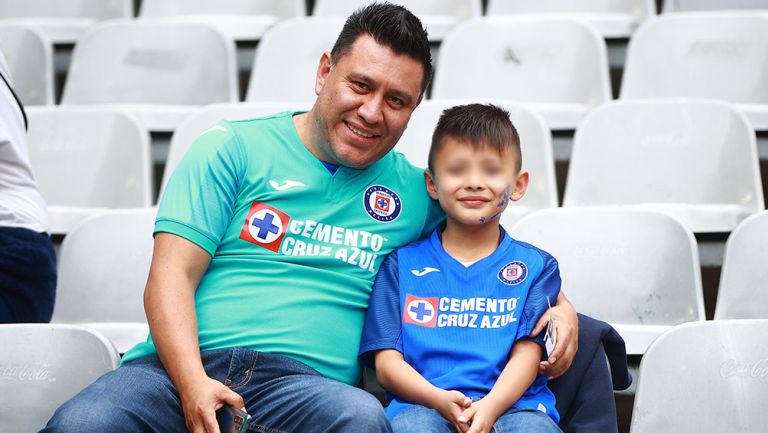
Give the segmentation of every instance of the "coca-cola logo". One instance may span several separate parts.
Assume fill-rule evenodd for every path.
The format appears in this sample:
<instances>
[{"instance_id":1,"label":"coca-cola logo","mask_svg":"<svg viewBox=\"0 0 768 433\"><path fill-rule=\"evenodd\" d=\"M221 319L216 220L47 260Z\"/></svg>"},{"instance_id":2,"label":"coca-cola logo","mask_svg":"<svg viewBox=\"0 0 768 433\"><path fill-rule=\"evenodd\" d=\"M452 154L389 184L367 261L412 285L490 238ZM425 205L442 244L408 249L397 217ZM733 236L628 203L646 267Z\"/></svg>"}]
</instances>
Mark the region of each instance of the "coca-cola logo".
<instances>
[{"instance_id":1,"label":"coca-cola logo","mask_svg":"<svg viewBox=\"0 0 768 433\"><path fill-rule=\"evenodd\" d=\"M31 363L29 364L16 364L0 365L0 380L29 381L46 381L51 382L56 380L51 374L50 365L41 363Z\"/></svg>"},{"instance_id":2,"label":"coca-cola logo","mask_svg":"<svg viewBox=\"0 0 768 433\"><path fill-rule=\"evenodd\" d=\"M734 359L729 359L722 364L720 370L720 374L723 378L727 378L736 376L752 378L768 379L768 359L761 359L754 362L739 362Z\"/></svg>"}]
</instances>

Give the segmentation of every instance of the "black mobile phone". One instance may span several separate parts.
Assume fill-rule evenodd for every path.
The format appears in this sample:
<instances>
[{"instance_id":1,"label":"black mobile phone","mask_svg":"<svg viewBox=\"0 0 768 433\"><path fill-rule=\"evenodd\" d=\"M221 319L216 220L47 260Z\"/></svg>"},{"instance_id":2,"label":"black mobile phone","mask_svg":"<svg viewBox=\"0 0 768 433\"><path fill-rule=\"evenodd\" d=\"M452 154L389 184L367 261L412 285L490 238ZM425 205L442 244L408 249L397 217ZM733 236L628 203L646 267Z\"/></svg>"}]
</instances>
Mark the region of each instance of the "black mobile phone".
<instances>
[{"instance_id":1,"label":"black mobile phone","mask_svg":"<svg viewBox=\"0 0 768 433\"><path fill-rule=\"evenodd\" d=\"M237 409L231 406L227 405L217 411L217 419L221 433L246 433L247 429L251 422L252 418L248 413L243 410Z\"/></svg>"}]
</instances>

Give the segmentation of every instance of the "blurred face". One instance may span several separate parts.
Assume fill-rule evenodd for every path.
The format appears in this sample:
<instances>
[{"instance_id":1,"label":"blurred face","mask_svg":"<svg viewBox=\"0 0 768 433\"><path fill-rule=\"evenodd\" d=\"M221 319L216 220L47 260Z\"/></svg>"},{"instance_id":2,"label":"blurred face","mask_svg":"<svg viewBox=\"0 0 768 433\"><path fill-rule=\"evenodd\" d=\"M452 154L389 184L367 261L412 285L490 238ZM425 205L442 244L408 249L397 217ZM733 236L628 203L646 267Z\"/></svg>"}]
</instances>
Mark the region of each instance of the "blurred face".
<instances>
[{"instance_id":1,"label":"blurred face","mask_svg":"<svg viewBox=\"0 0 768 433\"><path fill-rule=\"evenodd\" d=\"M356 40L350 51L342 56L336 64L332 64L329 52L322 56L318 70L316 84L317 100L313 109L312 137L305 143L310 152L323 161L358 169L364 168L376 162L394 147L405 129L413 111L420 101L422 80L424 71L420 62L408 56L396 54L390 49L377 43L371 36L363 35Z\"/></svg>"},{"instance_id":2,"label":"blurred face","mask_svg":"<svg viewBox=\"0 0 768 433\"><path fill-rule=\"evenodd\" d=\"M528 172L516 172L515 166L516 160L511 151L505 151L500 154L494 147L483 145L474 147L468 142L447 136L443 141L443 147L435 156L433 163L435 173L425 172L427 188L431 198L438 200L446 214L448 222L467 226L484 224L493 221L498 221L498 217L506 208L509 202L519 200L524 195L528 182Z\"/></svg>"}]
</instances>

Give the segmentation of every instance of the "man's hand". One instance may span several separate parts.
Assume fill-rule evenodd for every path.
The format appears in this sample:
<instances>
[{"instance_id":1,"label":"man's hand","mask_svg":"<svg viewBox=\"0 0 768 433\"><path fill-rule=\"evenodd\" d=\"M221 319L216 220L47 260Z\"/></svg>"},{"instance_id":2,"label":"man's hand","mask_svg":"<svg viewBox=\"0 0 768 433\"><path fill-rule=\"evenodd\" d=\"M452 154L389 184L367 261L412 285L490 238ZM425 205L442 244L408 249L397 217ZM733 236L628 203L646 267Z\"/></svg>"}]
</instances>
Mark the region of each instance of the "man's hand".
<instances>
[{"instance_id":1,"label":"man's hand","mask_svg":"<svg viewBox=\"0 0 768 433\"><path fill-rule=\"evenodd\" d=\"M549 356L547 360L540 363L539 372L546 375L551 379L561 376L570 366L578 349L578 317L575 310L572 305L565 297L561 291L558 297L557 304L551 308L551 314L554 321L557 332L557 343L553 351ZM542 315L530 335L535 337L547 327L549 317L549 313Z\"/></svg>"},{"instance_id":2,"label":"man's hand","mask_svg":"<svg viewBox=\"0 0 768 433\"><path fill-rule=\"evenodd\" d=\"M441 413L442 416L450 422L461 432L465 432L468 426L465 423L463 427L458 420L462 414L472 403L472 401L462 393L458 391L451 391L441 390L432 403L434 409Z\"/></svg>"},{"instance_id":3,"label":"man's hand","mask_svg":"<svg viewBox=\"0 0 768 433\"><path fill-rule=\"evenodd\" d=\"M239 409L244 408L244 403L242 397L218 381L207 377L181 393L182 406L185 418L186 426L190 433L220 433L215 411L227 404Z\"/></svg>"}]
</instances>

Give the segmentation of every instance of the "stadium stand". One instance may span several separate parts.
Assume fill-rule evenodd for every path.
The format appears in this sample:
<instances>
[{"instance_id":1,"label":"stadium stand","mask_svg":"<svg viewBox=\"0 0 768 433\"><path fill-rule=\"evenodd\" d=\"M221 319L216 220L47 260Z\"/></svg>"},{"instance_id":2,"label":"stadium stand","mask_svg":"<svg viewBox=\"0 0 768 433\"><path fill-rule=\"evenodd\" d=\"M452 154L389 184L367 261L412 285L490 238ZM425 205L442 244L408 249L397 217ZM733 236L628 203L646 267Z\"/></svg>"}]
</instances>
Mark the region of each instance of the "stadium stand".
<instances>
[{"instance_id":1,"label":"stadium stand","mask_svg":"<svg viewBox=\"0 0 768 433\"><path fill-rule=\"evenodd\" d=\"M305 17L285 20L276 25L265 33L257 48L252 68L246 100L252 102L296 101L310 105L316 97L315 88L316 71L322 54L331 50L345 20L340 17L327 17L323 18ZM290 53L290 59L286 59L286 53Z\"/></svg>"},{"instance_id":2,"label":"stadium stand","mask_svg":"<svg viewBox=\"0 0 768 433\"><path fill-rule=\"evenodd\" d=\"M764 409L768 398L768 345L762 344L768 329L768 320L730 320L683 324L660 336L649 348L641 362L630 433L680 432L684 433L761 432L768 424L768 412Z\"/></svg>"},{"instance_id":3,"label":"stadium stand","mask_svg":"<svg viewBox=\"0 0 768 433\"><path fill-rule=\"evenodd\" d=\"M50 232L56 234L65 234L86 216L111 208L151 206L151 183L149 147L149 134L132 115L103 107L56 107L32 107L28 109L29 125L29 149L30 159L40 190L48 205Z\"/></svg>"},{"instance_id":4,"label":"stadium stand","mask_svg":"<svg viewBox=\"0 0 768 433\"><path fill-rule=\"evenodd\" d=\"M401 0L396 3L404 6L418 16L426 28L431 42L440 42L450 30L458 23L464 20L481 16L481 0ZM346 17L354 10L372 2L369 0L315 0L313 16L333 16Z\"/></svg>"},{"instance_id":5,"label":"stadium stand","mask_svg":"<svg viewBox=\"0 0 768 433\"><path fill-rule=\"evenodd\" d=\"M0 49L6 57L14 85L14 89L24 105L49 105L54 103L53 78L53 46L49 39L39 30L35 26L20 24L11 24L0 20Z\"/></svg>"},{"instance_id":6,"label":"stadium stand","mask_svg":"<svg viewBox=\"0 0 768 433\"><path fill-rule=\"evenodd\" d=\"M699 12L663 14L657 19L646 22L636 32L630 41L620 95L621 99L655 98L676 97L722 99L733 103L747 115L756 130L768 130L768 59L768 11L732 12Z\"/></svg>"},{"instance_id":7,"label":"stadium stand","mask_svg":"<svg viewBox=\"0 0 768 433\"><path fill-rule=\"evenodd\" d=\"M746 219L731 233L727 241L714 318L718 320L727 319L768 319L768 291L765 286L768 279L768 269L765 265L768 260L768 213L764 211Z\"/></svg>"},{"instance_id":8,"label":"stadium stand","mask_svg":"<svg viewBox=\"0 0 768 433\"><path fill-rule=\"evenodd\" d=\"M628 354L643 354L653 339L672 326L685 322L705 320L700 270L695 238L691 231L674 218L658 212L605 207L601 208L563 208L543 210L528 215L511 228L510 235L519 240L530 243L552 254L560 264L560 274L568 297L579 312L610 323L625 340Z\"/></svg>"},{"instance_id":9,"label":"stadium stand","mask_svg":"<svg viewBox=\"0 0 768 433\"><path fill-rule=\"evenodd\" d=\"M150 131L172 131L183 118L199 106L219 102L238 102L234 42L213 27L199 23L183 23L149 20L114 20L94 27L76 43L62 99L62 105L89 104L114 104L137 115Z\"/></svg>"},{"instance_id":10,"label":"stadium stand","mask_svg":"<svg viewBox=\"0 0 768 433\"><path fill-rule=\"evenodd\" d=\"M440 57L432 89L431 99L507 99L525 103L540 111L551 129L574 129L589 109L611 99L605 42L595 29L581 22L554 18L506 18L494 17L467 21L458 25L447 35L440 48Z\"/></svg>"},{"instance_id":11,"label":"stadium stand","mask_svg":"<svg viewBox=\"0 0 768 433\"><path fill-rule=\"evenodd\" d=\"M599 107L591 112L576 131L563 202L563 207L609 205L640 206L669 213L677 217L696 233L730 232L744 218L764 209L763 194L757 156L754 131L745 116L733 106L721 101L666 99L660 100L616 101Z\"/></svg>"},{"instance_id":12,"label":"stadium stand","mask_svg":"<svg viewBox=\"0 0 768 433\"><path fill-rule=\"evenodd\" d=\"M0 353L0 393L3 397L0 406L0 433L31 433L40 430L59 406L103 374L116 368L119 362L119 354L110 341L99 333L76 326L49 324L2 324L0 328L0 345L4 348Z\"/></svg>"},{"instance_id":13,"label":"stadium stand","mask_svg":"<svg viewBox=\"0 0 768 433\"><path fill-rule=\"evenodd\" d=\"M75 43L89 28L99 21L110 19L133 17L133 0L0 0L0 16L4 19L12 19L16 22L29 24L39 28L53 43Z\"/></svg>"},{"instance_id":14,"label":"stadium stand","mask_svg":"<svg viewBox=\"0 0 768 433\"><path fill-rule=\"evenodd\" d=\"M147 339L148 327L143 305L143 293L148 274L153 246L153 231L156 208L114 210L93 216L83 221L64 238L59 254L57 297L52 322L74 324L96 330L109 338L122 354L137 343Z\"/></svg>"},{"instance_id":15,"label":"stadium stand","mask_svg":"<svg viewBox=\"0 0 768 433\"><path fill-rule=\"evenodd\" d=\"M206 0L142 0L139 18L173 18L177 20L208 23L216 27L233 39L239 41L252 41L259 40L265 31L280 20L306 15L305 0L220 0L213 2Z\"/></svg>"},{"instance_id":16,"label":"stadium stand","mask_svg":"<svg viewBox=\"0 0 768 433\"><path fill-rule=\"evenodd\" d=\"M557 14L563 17L569 17L585 21L591 24L606 38L625 38L630 36L640 23L656 15L656 7L653 0L599 0L579 1L575 2L566 0L488 0L486 15L490 16L507 15L540 14Z\"/></svg>"}]
</instances>

